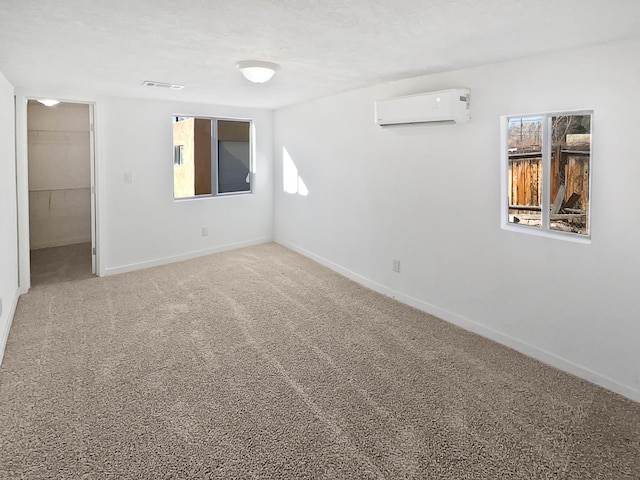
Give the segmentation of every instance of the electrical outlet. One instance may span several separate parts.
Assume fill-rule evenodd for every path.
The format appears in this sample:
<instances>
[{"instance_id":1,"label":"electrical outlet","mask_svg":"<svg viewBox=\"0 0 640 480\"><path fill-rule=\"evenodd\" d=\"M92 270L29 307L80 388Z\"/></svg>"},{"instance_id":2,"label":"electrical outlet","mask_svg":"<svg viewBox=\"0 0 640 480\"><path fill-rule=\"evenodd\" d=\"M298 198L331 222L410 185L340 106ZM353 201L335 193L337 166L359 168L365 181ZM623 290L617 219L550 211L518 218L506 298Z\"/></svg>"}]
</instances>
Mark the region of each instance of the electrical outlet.
<instances>
[{"instance_id":1,"label":"electrical outlet","mask_svg":"<svg viewBox=\"0 0 640 480\"><path fill-rule=\"evenodd\" d=\"M125 172L123 175L123 180L125 184L132 184L133 182L133 173L129 172Z\"/></svg>"},{"instance_id":2,"label":"electrical outlet","mask_svg":"<svg viewBox=\"0 0 640 480\"><path fill-rule=\"evenodd\" d=\"M202 228L202 235L203 237L208 236L208 227L204 226Z\"/></svg>"},{"instance_id":3,"label":"electrical outlet","mask_svg":"<svg viewBox=\"0 0 640 480\"><path fill-rule=\"evenodd\" d=\"M400 260L396 259L393 259L392 266L392 271L400 273Z\"/></svg>"},{"instance_id":4,"label":"electrical outlet","mask_svg":"<svg viewBox=\"0 0 640 480\"><path fill-rule=\"evenodd\" d=\"M0 317L2 314L2 309L3 311L2 306L2 298L0 298Z\"/></svg>"}]
</instances>

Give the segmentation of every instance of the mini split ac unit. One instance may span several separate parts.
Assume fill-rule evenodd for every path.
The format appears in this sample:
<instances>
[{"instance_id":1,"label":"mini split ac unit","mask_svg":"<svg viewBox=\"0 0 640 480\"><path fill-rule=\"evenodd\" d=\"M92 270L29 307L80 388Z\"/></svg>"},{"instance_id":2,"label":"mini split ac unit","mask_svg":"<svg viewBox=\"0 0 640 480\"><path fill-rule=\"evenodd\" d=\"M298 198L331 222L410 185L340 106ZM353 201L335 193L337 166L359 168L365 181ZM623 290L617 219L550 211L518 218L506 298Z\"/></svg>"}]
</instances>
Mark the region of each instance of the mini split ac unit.
<instances>
[{"instance_id":1,"label":"mini split ac unit","mask_svg":"<svg viewBox=\"0 0 640 480\"><path fill-rule=\"evenodd\" d=\"M470 119L470 89L450 89L405 96L384 100L375 101L375 120L377 124L383 126L392 125L439 122L467 123Z\"/></svg>"}]
</instances>

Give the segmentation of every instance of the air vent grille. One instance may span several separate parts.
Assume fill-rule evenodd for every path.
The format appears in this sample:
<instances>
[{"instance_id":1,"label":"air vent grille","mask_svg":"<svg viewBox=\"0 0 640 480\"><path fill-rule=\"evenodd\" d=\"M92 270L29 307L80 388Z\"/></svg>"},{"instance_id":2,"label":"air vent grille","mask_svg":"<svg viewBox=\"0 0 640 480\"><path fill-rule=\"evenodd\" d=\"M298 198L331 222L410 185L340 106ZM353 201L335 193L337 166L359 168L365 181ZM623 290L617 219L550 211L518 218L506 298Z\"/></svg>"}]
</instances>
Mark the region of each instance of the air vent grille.
<instances>
[{"instance_id":1,"label":"air vent grille","mask_svg":"<svg viewBox=\"0 0 640 480\"><path fill-rule=\"evenodd\" d=\"M144 86L151 87L155 87L176 90L180 90L184 88L184 86L183 85L167 83L166 82L148 81L143 81L142 84Z\"/></svg>"}]
</instances>

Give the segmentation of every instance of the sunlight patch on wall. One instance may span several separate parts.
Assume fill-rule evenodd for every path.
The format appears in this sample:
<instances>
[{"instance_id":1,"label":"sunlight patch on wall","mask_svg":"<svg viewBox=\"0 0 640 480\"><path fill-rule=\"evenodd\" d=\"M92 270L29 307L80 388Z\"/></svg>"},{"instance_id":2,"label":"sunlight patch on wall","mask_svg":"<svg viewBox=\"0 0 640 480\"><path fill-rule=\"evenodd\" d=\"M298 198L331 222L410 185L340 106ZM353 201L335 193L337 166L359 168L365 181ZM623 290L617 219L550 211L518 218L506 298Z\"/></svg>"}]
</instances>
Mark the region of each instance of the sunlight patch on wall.
<instances>
[{"instance_id":1,"label":"sunlight patch on wall","mask_svg":"<svg viewBox=\"0 0 640 480\"><path fill-rule=\"evenodd\" d=\"M283 188L285 193L296 194L303 196L307 196L309 192L303 180L298 174L298 170L290 155L285 147L283 147Z\"/></svg>"}]
</instances>

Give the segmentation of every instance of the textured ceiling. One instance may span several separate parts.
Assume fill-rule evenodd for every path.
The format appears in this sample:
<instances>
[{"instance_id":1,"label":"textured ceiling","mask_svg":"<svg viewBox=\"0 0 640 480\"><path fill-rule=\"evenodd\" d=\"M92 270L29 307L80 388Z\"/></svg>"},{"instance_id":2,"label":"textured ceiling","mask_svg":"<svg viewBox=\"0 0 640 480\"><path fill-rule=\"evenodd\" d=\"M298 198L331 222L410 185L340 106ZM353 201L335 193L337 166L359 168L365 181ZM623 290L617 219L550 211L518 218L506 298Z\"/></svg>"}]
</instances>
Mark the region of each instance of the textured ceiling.
<instances>
[{"instance_id":1,"label":"textured ceiling","mask_svg":"<svg viewBox=\"0 0 640 480\"><path fill-rule=\"evenodd\" d=\"M640 36L640 0L236 0L230 1L208 0L0 0L0 69L15 86L40 91L87 91L97 94L178 99L243 106L276 108L394 79L457 69L540 53ZM250 58L278 63L282 68L268 84L254 85L244 79L234 65ZM185 90L174 92L140 86L143 79L185 84Z\"/></svg>"}]
</instances>

